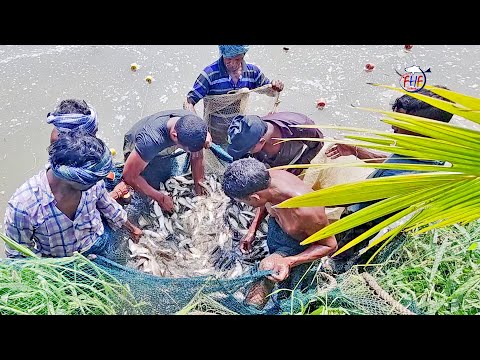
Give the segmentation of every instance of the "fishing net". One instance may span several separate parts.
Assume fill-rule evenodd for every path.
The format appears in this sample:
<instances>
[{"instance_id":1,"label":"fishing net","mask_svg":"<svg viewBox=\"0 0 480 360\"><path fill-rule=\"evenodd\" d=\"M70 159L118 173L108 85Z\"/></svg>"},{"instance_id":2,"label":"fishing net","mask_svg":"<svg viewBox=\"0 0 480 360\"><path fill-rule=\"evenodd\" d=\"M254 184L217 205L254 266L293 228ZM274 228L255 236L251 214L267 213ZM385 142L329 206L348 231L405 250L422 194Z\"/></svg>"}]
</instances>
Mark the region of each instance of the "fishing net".
<instances>
[{"instance_id":1,"label":"fishing net","mask_svg":"<svg viewBox=\"0 0 480 360\"><path fill-rule=\"evenodd\" d=\"M279 103L279 93L272 90L271 83L261 87L250 90L246 88L235 90L223 95L208 95L203 98L203 116L209 127L213 142L223 146L227 146L227 131L232 119L237 115L253 114L264 115L270 111L274 112ZM274 97L273 104L272 108L272 97ZM257 96L259 95L268 95L266 96Z\"/></svg>"},{"instance_id":2,"label":"fishing net","mask_svg":"<svg viewBox=\"0 0 480 360\"><path fill-rule=\"evenodd\" d=\"M391 243L383 249L376 258L375 264L371 266L355 265L345 272L340 274L335 274L332 270L332 259L321 259L321 264L316 273L316 279L306 291L293 293L279 303L279 314L292 314L305 313L309 309L323 309L322 314L344 314L367 315L413 315L421 313L416 302L409 299L400 298L396 293L392 291L393 286L388 287L388 292L380 285L385 283L383 276L375 267L382 266L387 266L387 268L393 268L400 265L401 261L398 256L405 241L405 237L401 237L398 241Z\"/></svg>"},{"instance_id":3,"label":"fishing net","mask_svg":"<svg viewBox=\"0 0 480 360\"><path fill-rule=\"evenodd\" d=\"M245 296L252 284L264 278L269 272L258 270L258 264L268 253L266 239L268 230L267 217L261 225L256 237L254 251L246 255L239 251L239 241L246 233L255 213L248 206L227 199L220 189L220 177L208 174L205 186L211 196L194 200L191 174L185 173L186 155L184 161L179 161L175 171L176 175L160 185L174 197L175 215L164 214L152 201L135 193L126 209L130 220L150 232L135 247L123 229L117 233L119 246L114 246L115 256L107 258L98 255L92 260L96 267L91 269L86 264L82 264L85 275L81 275L77 270L78 257L58 259L23 260L6 260L15 267L23 267L30 261L43 262L49 266L63 264L62 276L65 284L86 284L91 288L98 288L96 277L127 289L133 298L123 297L115 300L115 310L109 313L128 314L289 314L302 313L308 308L324 307L326 313L375 314L409 314L415 307L414 303L399 303L378 285L378 279L364 268L355 266L343 274L333 275L326 261L316 261L290 289L277 289L264 308L260 310L245 303ZM379 261L387 261L398 247L398 243L393 242L378 255ZM0 301L11 304L15 298L10 296L10 287L0 285ZM24 300L34 309L44 306L45 299L30 300L27 296ZM34 274L29 277L36 280L40 286L51 287L50 280L43 280ZM42 313L65 313L61 308L49 305ZM306 286L298 286L305 277L314 279ZM18 276L12 271L9 276L17 282ZM84 310L74 308L72 313L83 313ZM96 309L84 313L99 313ZM123 261L111 261L112 257Z\"/></svg>"}]
</instances>

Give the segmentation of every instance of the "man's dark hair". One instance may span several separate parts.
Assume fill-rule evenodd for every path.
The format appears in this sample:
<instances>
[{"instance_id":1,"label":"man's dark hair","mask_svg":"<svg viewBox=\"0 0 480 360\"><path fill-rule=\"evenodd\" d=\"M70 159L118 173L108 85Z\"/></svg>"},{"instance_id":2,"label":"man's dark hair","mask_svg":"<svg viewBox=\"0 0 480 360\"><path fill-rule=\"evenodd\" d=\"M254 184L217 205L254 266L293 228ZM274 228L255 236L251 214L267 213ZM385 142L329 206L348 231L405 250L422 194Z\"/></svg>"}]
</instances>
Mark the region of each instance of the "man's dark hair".
<instances>
[{"instance_id":1,"label":"man's dark hair","mask_svg":"<svg viewBox=\"0 0 480 360\"><path fill-rule=\"evenodd\" d=\"M440 121L445 122L449 122L454 115L408 95L404 95L398 98L397 98L392 106L393 111L397 112L402 108L407 114L431 119ZM451 101L436 94L429 90L423 89L417 92L417 93L439 99L446 101L451 102ZM433 86L441 88L449 90L447 87L439 85L435 85Z\"/></svg>"},{"instance_id":2,"label":"man's dark hair","mask_svg":"<svg viewBox=\"0 0 480 360\"><path fill-rule=\"evenodd\" d=\"M72 99L61 100L60 104L56 107L52 113L52 115L69 114L77 114L90 115L91 111L88 105L84 100Z\"/></svg>"},{"instance_id":3,"label":"man's dark hair","mask_svg":"<svg viewBox=\"0 0 480 360\"><path fill-rule=\"evenodd\" d=\"M224 174L222 185L224 193L231 198L244 199L256 192L267 189L270 183L271 178L265 164L253 158L243 158L235 161L228 165Z\"/></svg>"},{"instance_id":4,"label":"man's dark hair","mask_svg":"<svg viewBox=\"0 0 480 360\"><path fill-rule=\"evenodd\" d=\"M82 168L88 163L100 163L105 155L108 149L103 141L81 130L65 133L61 133L58 139L48 147L48 151L51 163L55 165L63 165Z\"/></svg>"},{"instance_id":5,"label":"man's dark hair","mask_svg":"<svg viewBox=\"0 0 480 360\"><path fill-rule=\"evenodd\" d=\"M194 152L201 150L204 146L206 140L207 134L207 125L205 121L201 118L195 115L185 115L178 120L175 125L175 130L177 133L178 140L181 145L187 147L189 151Z\"/></svg>"}]
</instances>

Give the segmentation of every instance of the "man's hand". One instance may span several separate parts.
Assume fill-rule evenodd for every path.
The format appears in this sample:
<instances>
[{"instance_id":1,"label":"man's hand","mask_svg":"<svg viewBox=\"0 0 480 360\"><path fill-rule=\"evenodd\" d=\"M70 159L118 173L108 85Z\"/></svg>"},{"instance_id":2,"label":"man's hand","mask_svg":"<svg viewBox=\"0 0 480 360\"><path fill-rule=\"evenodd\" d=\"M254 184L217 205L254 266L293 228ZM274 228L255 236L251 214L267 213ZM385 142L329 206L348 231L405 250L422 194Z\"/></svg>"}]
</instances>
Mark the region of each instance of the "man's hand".
<instances>
[{"instance_id":1,"label":"man's hand","mask_svg":"<svg viewBox=\"0 0 480 360\"><path fill-rule=\"evenodd\" d=\"M204 148L207 149L209 148L212 142L212 138L210 132L207 132L207 135L205 143Z\"/></svg>"},{"instance_id":2,"label":"man's hand","mask_svg":"<svg viewBox=\"0 0 480 360\"><path fill-rule=\"evenodd\" d=\"M174 208L173 200L167 193L159 191L155 197L153 198L159 205L162 209L170 213L172 213Z\"/></svg>"},{"instance_id":3,"label":"man's hand","mask_svg":"<svg viewBox=\"0 0 480 360\"><path fill-rule=\"evenodd\" d=\"M334 144L330 149L325 152L326 156L330 158L335 159L342 156L356 155L356 151L355 146L346 144Z\"/></svg>"},{"instance_id":4,"label":"man's hand","mask_svg":"<svg viewBox=\"0 0 480 360\"><path fill-rule=\"evenodd\" d=\"M123 181L122 181L118 184L117 184L110 194L115 200L118 199L122 198L125 195L129 193L129 188L125 182Z\"/></svg>"},{"instance_id":5,"label":"man's hand","mask_svg":"<svg viewBox=\"0 0 480 360\"><path fill-rule=\"evenodd\" d=\"M196 112L193 104L188 101L188 98L184 100L183 105L183 109L189 111L190 111L195 114L196 114Z\"/></svg>"},{"instance_id":6,"label":"man's hand","mask_svg":"<svg viewBox=\"0 0 480 360\"><path fill-rule=\"evenodd\" d=\"M239 246L242 253L245 254L251 252L252 248L252 244L255 239L255 233L248 232L246 236L241 239Z\"/></svg>"},{"instance_id":7,"label":"man's hand","mask_svg":"<svg viewBox=\"0 0 480 360\"><path fill-rule=\"evenodd\" d=\"M207 194L206 190L202 185L201 187L200 182L203 182L203 178L199 183L195 183L194 186L194 190L196 195L198 196L202 196Z\"/></svg>"},{"instance_id":8,"label":"man's hand","mask_svg":"<svg viewBox=\"0 0 480 360\"><path fill-rule=\"evenodd\" d=\"M275 253L265 258L260 262L259 267L260 270L272 270L272 275L267 277L269 279L275 282L279 282L285 280L289 276L290 272L290 267L288 263L288 259L278 254Z\"/></svg>"},{"instance_id":9,"label":"man's hand","mask_svg":"<svg viewBox=\"0 0 480 360\"><path fill-rule=\"evenodd\" d=\"M284 86L283 82L279 80L276 80L271 83L272 85L272 89L276 91L281 92L283 90Z\"/></svg>"},{"instance_id":10,"label":"man's hand","mask_svg":"<svg viewBox=\"0 0 480 360\"><path fill-rule=\"evenodd\" d=\"M139 242L139 240L143 234L143 231L139 228L135 226L134 225L131 231L131 237L135 244Z\"/></svg>"}]
</instances>

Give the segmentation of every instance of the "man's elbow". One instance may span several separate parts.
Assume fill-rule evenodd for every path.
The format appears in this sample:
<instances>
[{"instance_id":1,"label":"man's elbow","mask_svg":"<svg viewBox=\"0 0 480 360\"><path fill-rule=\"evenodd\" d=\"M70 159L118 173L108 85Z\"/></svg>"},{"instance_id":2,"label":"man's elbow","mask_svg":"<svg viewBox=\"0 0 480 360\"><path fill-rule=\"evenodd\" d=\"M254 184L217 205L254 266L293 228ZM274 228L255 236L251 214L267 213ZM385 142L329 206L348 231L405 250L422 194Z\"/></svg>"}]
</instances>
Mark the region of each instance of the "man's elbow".
<instances>
[{"instance_id":1,"label":"man's elbow","mask_svg":"<svg viewBox=\"0 0 480 360\"><path fill-rule=\"evenodd\" d=\"M126 173L124 172L122 176L123 179L125 183L132 186L135 182L136 176L134 174L127 172Z\"/></svg>"}]
</instances>

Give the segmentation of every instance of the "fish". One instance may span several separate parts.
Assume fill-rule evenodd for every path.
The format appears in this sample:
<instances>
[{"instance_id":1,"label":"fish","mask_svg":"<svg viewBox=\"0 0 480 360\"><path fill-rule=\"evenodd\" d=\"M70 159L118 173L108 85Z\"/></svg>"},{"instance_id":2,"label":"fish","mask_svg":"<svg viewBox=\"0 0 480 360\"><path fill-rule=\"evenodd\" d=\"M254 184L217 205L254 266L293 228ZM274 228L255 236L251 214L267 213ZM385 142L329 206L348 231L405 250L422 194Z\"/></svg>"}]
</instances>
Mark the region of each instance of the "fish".
<instances>
[{"instance_id":1,"label":"fish","mask_svg":"<svg viewBox=\"0 0 480 360\"><path fill-rule=\"evenodd\" d=\"M193 206L189 203L188 202L185 198L178 198L178 200L179 204L189 208L189 209L193 209Z\"/></svg>"},{"instance_id":2,"label":"fish","mask_svg":"<svg viewBox=\"0 0 480 360\"><path fill-rule=\"evenodd\" d=\"M420 73L422 72L421 68L417 67L419 66L414 65L406 68L405 67L405 71L408 73Z\"/></svg>"},{"instance_id":3,"label":"fish","mask_svg":"<svg viewBox=\"0 0 480 360\"><path fill-rule=\"evenodd\" d=\"M237 229L239 226L238 227L238 222L232 217L228 217L228 221L231 226L233 229Z\"/></svg>"},{"instance_id":4,"label":"fish","mask_svg":"<svg viewBox=\"0 0 480 360\"><path fill-rule=\"evenodd\" d=\"M143 232L145 235L149 236L159 239L163 238L162 237L162 236L155 232L147 229L144 229Z\"/></svg>"},{"instance_id":5,"label":"fish","mask_svg":"<svg viewBox=\"0 0 480 360\"><path fill-rule=\"evenodd\" d=\"M244 216L245 215L239 214L238 218L240 222L243 227L243 228L247 228L249 227L249 223L248 219Z\"/></svg>"},{"instance_id":6,"label":"fish","mask_svg":"<svg viewBox=\"0 0 480 360\"><path fill-rule=\"evenodd\" d=\"M179 182L186 185L190 185L194 184L193 178L192 180L189 180L182 176L174 176L173 178Z\"/></svg>"},{"instance_id":7,"label":"fish","mask_svg":"<svg viewBox=\"0 0 480 360\"><path fill-rule=\"evenodd\" d=\"M138 220L138 223L139 227L143 228L144 227L148 225L150 223L142 216L140 216Z\"/></svg>"},{"instance_id":8,"label":"fish","mask_svg":"<svg viewBox=\"0 0 480 360\"><path fill-rule=\"evenodd\" d=\"M165 222L165 227L166 229L169 233L173 233L173 229L172 224L170 219L166 219Z\"/></svg>"},{"instance_id":9,"label":"fish","mask_svg":"<svg viewBox=\"0 0 480 360\"><path fill-rule=\"evenodd\" d=\"M199 196L194 193L193 179L191 173L173 177L160 185L173 196L174 212L170 214L163 211L156 202L150 201L150 211L139 214L144 220L140 220L144 235L137 246L131 246L131 259L126 265L157 276L180 278L204 275L213 275L224 278L240 277L251 269L266 252L264 248L265 238L260 230L255 239L255 256L241 254L237 243L248 232L247 227L255 215L255 210L246 204L229 199L223 192L221 184L217 176L207 175L202 185L206 190L208 196Z\"/></svg>"},{"instance_id":10,"label":"fish","mask_svg":"<svg viewBox=\"0 0 480 360\"><path fill-rule=\"evenodd\" d=\"M154 209L154 211L155 215L159 218L164 216L163 213L163 212L160 206L157 201L154 201L153 205Z\"/></svg>"},{"instance_id":11,"label":"fish","mask_svg":"<svg viewBox=\"0 0 480 360\"><path fill-rule=\"evenodd\" d=\"M192 240L188 238L185 238L185 239L181 241L178 245L180 247L182 247L191 243Z\"/></svg>"},{"instance_id":12,"label":"fish","mask_svg":"<svg viewBox=\"0 0 480 360\"><path fill-rule=\"evenodd\" d=\"M242 215L254 218L255 217L255 213L251 211L243 210L240 211L240 212Z\"/></svg>"}]
</instances>

